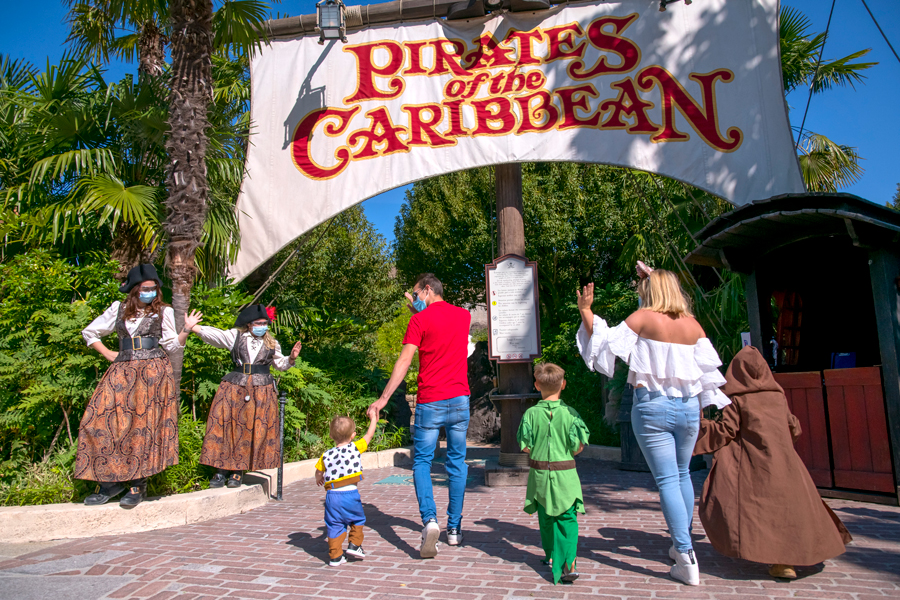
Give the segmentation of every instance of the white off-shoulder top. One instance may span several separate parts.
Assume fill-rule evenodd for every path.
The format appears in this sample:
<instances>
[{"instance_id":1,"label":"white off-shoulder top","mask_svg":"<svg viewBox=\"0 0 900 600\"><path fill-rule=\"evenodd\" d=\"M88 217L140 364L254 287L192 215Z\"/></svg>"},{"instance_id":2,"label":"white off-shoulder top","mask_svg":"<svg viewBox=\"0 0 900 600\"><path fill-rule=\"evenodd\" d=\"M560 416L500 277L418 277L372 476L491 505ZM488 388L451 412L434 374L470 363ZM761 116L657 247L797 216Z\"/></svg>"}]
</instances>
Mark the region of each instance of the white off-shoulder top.
<instances>
[{"instance_id":1,"label":"white off-shoulder top","mask_svg":"<svg viewBox=\"0 0 900 600\"><path fill-rule=\"evenodd\" d=\"M629 365L628 383L636 387L645 387L650 391L660 392L669 397L689 397L698 396L702 407L714 405L721 409L732 403L719 388L727 382L718 369L722 362L708 338L701 338L693 345L663 342L642 338L624 322L610 329L604 319L594 315L593 334L589 337L583 323L577 332L576 341L578 349L588 368L612 377L616 357L620 358Z\"/></svg>"}]
</instances>

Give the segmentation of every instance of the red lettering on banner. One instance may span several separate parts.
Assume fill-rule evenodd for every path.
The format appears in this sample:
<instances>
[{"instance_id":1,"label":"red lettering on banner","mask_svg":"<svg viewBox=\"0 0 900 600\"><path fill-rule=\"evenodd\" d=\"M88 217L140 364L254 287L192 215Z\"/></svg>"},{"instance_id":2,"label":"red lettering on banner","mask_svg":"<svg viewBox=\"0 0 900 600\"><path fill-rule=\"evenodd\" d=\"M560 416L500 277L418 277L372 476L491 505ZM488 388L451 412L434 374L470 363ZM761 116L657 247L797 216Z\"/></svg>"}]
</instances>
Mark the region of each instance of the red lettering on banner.
<instances>
[{"instance_id":1,"label":"red lettering on banner","mask_svg":"<svg viewBox=\"0 0 900 600\"><path fill-rule=\"evenodd\" d=\"M398 43L388 40L354 46L345 46L342 51L353 53L357 60L357 87L355 93L343 99L345 104L375 99L390 99L398 97L402 92L405 86L405 81L400 77L392 77L388 83L389 90L385 91L378 88L376 84L376 76L389 77L398 73L403 65L404 59L403 47ZM377 48L383 48L387 50L390 56L387 64L381 67L375 65L374 54Z\"/></svg>"},{"instance_id":2,"label":"red lettering on banner","mask_svg":"<svg viewBox=\"0 0 900 600\"><path fill-rule=\"evenodd\" d=\"M467 76L471 74L461 65L462 57L465 51L465 45L462 41L454 39L438 39L428 43L434 48L435 60L434 68L428 72L428 76L441 75L452 72L456 76ZM450 52L445 45L450 44L454 47Z\"/></svg>"},{"instance_id":3,"label":"red lettering on banner","mask_svg":"<svg viewBox=\"0 0 900 600\"><path fill-rule=\"evenodd\" d=\"M292 157L297 168L308 177L312 179L330 179L341 173L350 162L350 151L345 147L340 147L334 153L338 163L332 167L324 167L316 163L311 157L310 146L316 126L322 122L333 118L337 123L329 122L325 123L324 130L325 134L332 137L342 134L348 126L352 117L361 109L357 106L347 109L323 108L312 111L301 120L294 132L292 139Z\"/></svg>"},{"instance_id":4,"label":"red lettering on banner","mask_svg":"<svg viewBox=\"0 0 900 600\"><path fill-rule=\"evenodd\" d=\"M516 135L529 132L540 132L549 130L554 128L559 117L559 110L554 106L552 96L547 92L542 90L530 95L518 97L514 99L519 103L522 116L521 124L516 131ZM541 124L536 124L532 119L542 112L545 114L546 120ZM532 108L531 104L534 99L541 101L536 106Z\"/></svg>"},{"instance_id":5,"label":"red lettering on banner","mask_svg":"<svg viewBox=\"0 0 900 600\"><path fill-rule=\"evenodd\" d=\"M489 94L494 95L499 95L503 87L503 81L507 74L501 72L496 75L490 78Z\"/></svg>"},{"instance_id":6,"label":"red lettering on banner","mask_svg":"<svg viewBox=\"0 0 900 600\"><path fill-rule=\"evenodd\" d=\"M714 89L715 83L719 78L724 82L730 82L734 76L730 70L719 69L706 74L691 74L690 78L700 84L703 99L702 108L670 73L660 66L649 66L639 72L636 81L641 90L648 91L655 87L659 87L662 100L662 126L657 134L650 138L652 142L675 141L686 141L690 136L677 130L674 121L674 111L676 107L695 131L710 145L719 151L728 152L736 150L741 144L742 132L733 126L726 131L727 139L720 134L718 127L718 119Z\"/></svg>"},{"instance_id":7,"label":"red lettering on banner","mask_svg":"<svg viewBox=\"0 0 900 600\"><path fill-rule=\"evenodd\" d=\"M632 41L619 35L635 21L639 15L635 13L624 17L607 16L597 19L589 25L587 33L588 39L592 46L602 51L612 52L620 57L621 63L617 66L610 66L606 56L601 56L595 65L586 71L581 71L585 67L583 60L577 60L568 65L567 72L573 79L580 80L588 79L602 75L617 73L627 73L634 69L640 62L641 54L639 47ZM613 25L614 33L607 33L603 28L608 25Z\"/></svg>"},{"instance_id":8,"label":"red lettering on banner","mask_svg":"<svg viewBox=\"0 0 900 600\"><path fill-rule=\"evenodd\" d=\"M589 112L590 106L587 97L595 98L600 95L592 84L584 84L579 86L558 88L553 92L560 97L562 106L562 119L557 128L561 130L582 127L590 128L597 127L600 120L600 112L597 112L586 118L581 118L578 114L578 110Z\"/></svg>"},{"instance_id":9,"label":"red lettering on banner","mask_svg":"<svg viewBox=\"0 0 900 600\"><path fill-rule=\"evenodd\" d=\"M471 136L494 135L504 135L513 131L516 125L516 118L512 110L512 103L506 97L498 97L482 100L472 101L471 105L475 108L476 122L476 127L470 134ZM491 127L491 123L500 122L500 126L496 128Z\"/></svg>"},{"instance_id":10,"label":"red lettering on banner","mask_svg":"<svg viewBox=\"0 0 900 600\"><path fill-rule=\"evenodd\" d=\"M489 74L485 72L481 72L470 80L469 86L469 90L461 97L466 98L470 98L475 96L478 92L482 84L490 78Z\"/></svg>"},{"instance_id":11,"label":"red lettering on banner","mask_svg":"<svg viewBox=\"0 0 900 600\"><path fill-rule=\"evenodd\" d=\"M438 147L457 144L455 140L444 137L437 132L435 128L443 121L443 107L439 104L426 104L422 105L405 105L401 108L409 114L410 136L408 146L423 146ZM422 117L426 111L430 115L428 119ZM427 136L428 141L424 140Z\"/></svg>"},{"instance_id":12,"label":"red lettering on banner","mask_svg":"<svg viewBox=\"0 0 900 600\"><path fill-rule=\"evenodd\" d=\"M509 56L516 53L514 48L502 46L490 32L479 38L472 41L477 45L476 49L466 55L464 59L468 70L476 70L516 65L515 59Z\"/></svg>"},{"instance_id":13,"label":"red lettering on banner","mask_svg":"<svg viewBox=\"0 0 900 600\"><path fill-rule=\"evenodd\" d=\"M641 99L635 87L634 81L629 77L621 81L611 84L612 88L619 89L620 93L615 99L603 101L600 105L600 112L611 111L609 115L599 128L603 129L624 129L629 133L655 133L660 129L649 118L645 111L654 107L654 103ZM623 116L634 118L634 123L629 125L622 120Z\"/></svg>"},{"instance_id":14,"label":"red lettering on banner","mask_svg":"<svg viewBox=\"0 0 900 600\"><path fill-rule=\"evenodd\" d=\"M584 37L584 32L576 22L547 29L544 32L548 39L548 53L544 60L545 64L557 60L573 58L582 58L585 51L586 42L576 43L576 37Z\"/></svg>"},{"instance_id":15,"label":"red lettering on banner","mask_svg":"<svg viewBox=\"0 0 900 600\"><path fill-rule=\"evenodd\" d=\"M461 100L449 102L442 102L443 106L447 108L448 113L448 117L450 128L442 134L447 137L455 137L468 136L470 132L463 127L462 105L465 103Z\"/></svg>"},{"instance_id":16,"label":"red lettering on banner","mask_svg":"<svg viewBox=\"0 0 900 600\"><path fill-rule=\"evenodd\" d=\"M526 89L526 76L513 70L506 74L506 82L501 91L500 94L506 95L512 93L518 92Z\"/></svg>"},{"instance_id":17,"label":"red lettering on banner","mask_svg":"<svg viewBox=\"0 0 900 600\"><path fill-rule=\"evenodd\" d=\"M408 50L409 62L409 66L401 73L406 76L427 75L427 70L422 64L422 49L430 43L427 42L406 42L402 45Z\"/></svg>"},{"instance_id":18,"label":"red lettering on banner","mask_svg":"<svg viewBox=\"0 0 900 600\"><path fill-rule=\"evenodd\" d=\"M357 130L351 133L348 138L349 147L355 147L361 140L365 140L363 146L352 155L354 160L387 155L398 152L410 150L408 146L398 137L398 133L406 133L406 128L394 125L387 111L383 106L366 113L371 125L366 129ZM378 149L381 145L384 149Z\"/></svg>"},{"instance_id":19,"label":"red lettering on banner","mask_svg":"<svg viewBox=\"0 0 900 600\"><path fill-rule=\"evenodd\" d=\"M534 55L532 41L541 42L544 37L540 27L530 31L524 32L514 30L510 30L506 36L506 40L516 40L518 48L518 58L516 63L518 66L535 65L541 64L541 59Z\"/></svg>"}]
</instances>

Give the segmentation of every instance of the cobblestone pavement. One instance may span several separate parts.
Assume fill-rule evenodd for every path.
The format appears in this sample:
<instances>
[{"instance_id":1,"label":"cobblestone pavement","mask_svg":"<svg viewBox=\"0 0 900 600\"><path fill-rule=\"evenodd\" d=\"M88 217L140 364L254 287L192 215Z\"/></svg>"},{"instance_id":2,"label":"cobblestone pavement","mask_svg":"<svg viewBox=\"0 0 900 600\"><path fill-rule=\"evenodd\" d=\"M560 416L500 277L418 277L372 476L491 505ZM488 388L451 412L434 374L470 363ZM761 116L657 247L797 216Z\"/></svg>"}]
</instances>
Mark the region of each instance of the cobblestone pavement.
<instances>
[{"instance_id":1,"label":"cobblestone pavement","mask_svg":"<svg viewBox=\"0 0 900 600\"><path fill-rule=\"evenodd\" d=\"M13 600L123 598L198 600L224 597L270 600L311 598L393 600L416 598L475 600L549 598L588 600L639 598L807 598L865 600L900 596L900 508L844 501L828 501L856 538L846 554L817 567L799 568L800 580L779 583L768 578L765 566L721 557L698 532L695 546L701 567L702 587L688 588L668 579L668 539L650 474L624 472L605 462L579 461L588 513L581 518L580 579L572 586L554 586L542 564L536 519L522 512L524 488L486 488L479 463L473 464L464 517L465 545L453 549L443 544L436 560L418 559L419 522L413 486L374 484L392 475L411 475L407 469L393 468L369 471L361 490L368 521L364 546L371 556L334 569L327 566L322 516L324 493L308 481L286 487L284 503L273 502L249 513L173 529L68 542L0 562L0 598ZM446 506L446 487L436 488L439 511ZM706 471L695 474L698 487Z\"/></svg>"}]
</instances>

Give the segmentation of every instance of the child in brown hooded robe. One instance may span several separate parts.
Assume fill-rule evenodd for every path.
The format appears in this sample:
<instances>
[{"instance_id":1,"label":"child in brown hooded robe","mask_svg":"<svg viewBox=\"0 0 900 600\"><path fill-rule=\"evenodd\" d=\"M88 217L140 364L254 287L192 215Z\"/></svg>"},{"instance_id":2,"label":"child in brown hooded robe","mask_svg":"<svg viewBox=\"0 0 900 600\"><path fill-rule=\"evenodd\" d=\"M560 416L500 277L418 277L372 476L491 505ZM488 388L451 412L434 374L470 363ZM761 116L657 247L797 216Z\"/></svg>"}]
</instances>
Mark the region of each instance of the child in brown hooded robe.
<instances>
[{"instance_id":1,"label":"child in brown hooded robe","mask_svg":"<svg viewBox=\"0 0 900 600\"><path fill-rule=\"evenodd\" d=\"M702 419L694 455L715 452L714 461L700 498L699 516L713 547L726 556L772 565L769 572L772 577L797 578L793 566L816 564L843 553L852 538L840 520L822 500L805 466L794 449L793 443L801 434L799 422L790 412L783 390L777 383L763 357L755 347L747 346L739 352L728 367L725 385L721 389L733 402L724 408L721 422Z\"/></svg>"}]
</instances>

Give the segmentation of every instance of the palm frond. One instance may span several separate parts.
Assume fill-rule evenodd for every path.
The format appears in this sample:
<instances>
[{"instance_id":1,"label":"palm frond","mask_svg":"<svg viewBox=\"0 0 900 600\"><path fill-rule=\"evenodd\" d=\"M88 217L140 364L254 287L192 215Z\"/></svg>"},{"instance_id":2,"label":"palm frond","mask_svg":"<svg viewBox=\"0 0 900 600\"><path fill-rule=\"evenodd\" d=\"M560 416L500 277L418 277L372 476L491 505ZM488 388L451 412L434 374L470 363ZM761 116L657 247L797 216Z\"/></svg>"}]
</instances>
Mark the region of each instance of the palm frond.
<instances>
[{"instance_id":1,"label":"palm frond","mask_svg":"<svg viewBox=\"0 0 900 600\"><path fill-rule=\"evenodd\" d=\"M835 192L840 188L844 188L858 182L865 170L859 164L860 157L855 148L838 144L825 136L810 132L804 136L804 143L800 146L801 152L799 159L802 173L808 191Z\"/></svg>"},{"instance_id":2,"label":"palm frond","mask_svg":"<svg viewBox=\"0 0 900 600\"><path fill-rule=\"evenodd\" d=\"M213 19L213 28L214 34L213 47L222 50L226 56L251 54L255 50L261 48L265 41L260 35L265 32L264 24L268 17L269 4L263 0L227 0L215 13Z\"/></svg>"}]
</instances>

